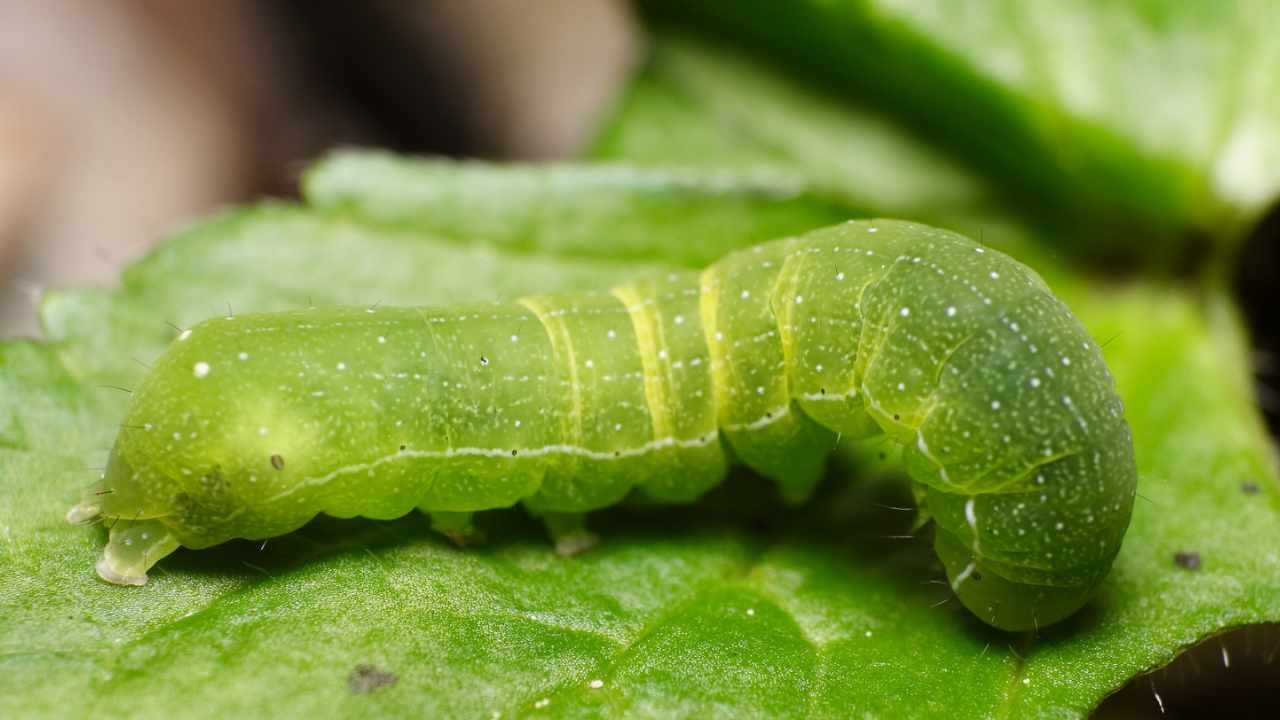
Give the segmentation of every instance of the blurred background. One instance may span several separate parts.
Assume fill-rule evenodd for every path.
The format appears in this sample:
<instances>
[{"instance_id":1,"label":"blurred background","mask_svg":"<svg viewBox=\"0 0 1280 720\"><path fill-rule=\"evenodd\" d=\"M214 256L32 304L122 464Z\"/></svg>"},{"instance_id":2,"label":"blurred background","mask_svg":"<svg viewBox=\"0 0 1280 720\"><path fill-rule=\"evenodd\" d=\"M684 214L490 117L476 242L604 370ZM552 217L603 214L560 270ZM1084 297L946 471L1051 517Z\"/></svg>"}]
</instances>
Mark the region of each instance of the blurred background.
<instances>
[{"instance_id":1,"label":"blurred background","mask_svg":"<svg viewBox=\"0 0 1280 720\"><path fill-rule=\"evenodd\" d=\"M349 5L292 0L193 2L174 0L0 0L0 336L36 335L35 303L45 287L114 284L121 268L175 228L221 206L264 196L296 196L297 175L309 160L338 145L377 146L406 152L514 159L541 159L576 154L639 56L636 24L623 0L477 0L413 3L379 0Z\"/></svg>"}]
</instances>

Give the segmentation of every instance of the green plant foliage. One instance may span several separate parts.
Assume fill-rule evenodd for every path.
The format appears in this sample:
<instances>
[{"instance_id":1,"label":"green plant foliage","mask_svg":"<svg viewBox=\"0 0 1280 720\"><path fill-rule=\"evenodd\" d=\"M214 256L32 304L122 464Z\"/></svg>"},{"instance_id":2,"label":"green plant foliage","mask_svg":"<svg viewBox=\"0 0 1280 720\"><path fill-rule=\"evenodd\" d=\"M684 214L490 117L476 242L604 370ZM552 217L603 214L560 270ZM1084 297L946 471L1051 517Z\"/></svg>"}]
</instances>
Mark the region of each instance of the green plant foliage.
<instances>
[{"instance_id":1,"label":"green plant foliage","mask_svg":"<svg viewBox=\"0 0 1280 720\"><path fill-rule=\"evenodd\" d=\"M408 159L387 153L345 151L328 156L307 172L302 186L309 203L336 215L353 216L395 228L527 252L533 250L563 255L663 261L702 268L733 249L848 219L852 211L846 204L820 197L800 173L780 167L762 165L736 172L724 167L648 167L626 164L497 165L436 159ZM647 219L633 222L638 214Z\"/></svg>"},{"instance_id":2,"label":"green plant foliage","mask_svg":"<svg viewBox=\"0 0 1280 720\"><path fill-rule=\"evenodd\" d=\"M694 162L710 168L770 166L788 168L792 175L806 179L820 192L851 207L872 209L882 214L940 219L979 210L988 215L995 210L998 195L983 178L939 149L930 146L882 112L793 79L777 69L739 52L668 32L653 39L646 65L623 99L616 122L606 125L593 150L595 156L662 165Z\"/></svg>"},{"instance_id":3,"label":"green plant foliage","mask_svg":"<svg viewBox=\"0 0 1280 720\"><path fill-rule=\"evenodd\" d=\"M640 4L662 22L690 26L777 59L800 76L881 110L977 170L1038 216L1071 229L1079 244L1116 253L1143 253L1149 261L1179 250L1198 233L1212 237L1219 247L1230 246L1280 192L1280 95L1274 91L1274 69L1280 62L1280 6L1268 0L1180 0L1119 3L1100 1L957 3L947 0L798 0L781 9L770 0L716 0L698 3L646 0Z\"/></svg>"},{"instance_id":4,"label":"green plant foliage","mask_svg":"<svg viewBox=\"0 0 1280 720\"><path fill-rule=\"evenodd\" d=\"M636 270L635 265L512 254L413 237L285 206L267 206L217 218L187 231L129 270L122 291L58 293L44 304L49 343L11 341L0 345L0 392L7 400L0 429L0 478L7 501L0 509L0 659L0 715L13 716L100 714L125 708L135 717L300 714L478 715L705 714L745 715L952 714L1025 716L1083 712L1134 674L1161 664L1198 639L1233 626L1280 618L1280 507L1280 491L1245 383L1244 345L1226 305L1149 283L1110 288L1075 280L1058 286L1099 337L1119 336L1106 347L1134 426L1143 493L1130 534L1100 599L1084 615L1034 640L985 630L948 598L926 539L890 540L911 528L901 489L867 468L837 470L817 504L783 512L769 489L744 477L688 510L618 510L593 520L606 539L598 550L568 561L555 555L535 525L514 510L487 517L488 546L460 550L438 540L420 516L389 523L322 520L279 540L175 554L140 591L104 585L89 569L104 533L64 525L61 512L93 478L128 398L102 384L131 382L173 334L165 320L184 324L233 300L237 312L339 302L430 303L612 281ZM1191 548L1205 560L1199 573L1177 567L1172 554ZM1245 480L1261 485L1256 496L1239 491Z\"/></svg>"}]
</instances>

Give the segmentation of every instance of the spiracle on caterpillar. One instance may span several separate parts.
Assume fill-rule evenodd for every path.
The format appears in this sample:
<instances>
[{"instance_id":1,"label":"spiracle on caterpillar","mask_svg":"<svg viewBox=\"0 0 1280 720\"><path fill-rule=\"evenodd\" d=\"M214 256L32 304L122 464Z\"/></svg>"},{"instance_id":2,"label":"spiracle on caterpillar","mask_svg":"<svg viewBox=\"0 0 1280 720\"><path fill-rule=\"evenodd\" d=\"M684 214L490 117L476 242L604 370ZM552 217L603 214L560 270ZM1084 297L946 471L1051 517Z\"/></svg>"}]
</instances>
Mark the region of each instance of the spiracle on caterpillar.
<instances>
[{"instance_id":1,"label":"spiracle on caterpillar","mask_svg":"<svg viewBox=\"0 0 1280 720\"><path fill-rule=\"evenodd\" d=\"M1017 631L1063 620L1088 601L1110 567L1129 522L1136 483L1132 441L1110 373L1085 329L1030 268L957 234L908 222L880 220L848 223L735 251L704 270L643 279L599 292L525 297L512 302L437 308L323 308L211 319L179 334L135 392L101 483L67 514L74 523L102 517L113 522L97 573L112 583L142 585L151 566L178 547L203 548L235 538L264 539L293 531L318 514L391 519L420 508L435 528L461 543L473 538L472 513L520 504L545 521L560 550L573 553L593 543L583 515L636 493L658 502L689 503L723 480L732 461L774 479L785 502L802 502L815 487L836 434L857 438L882 434L902 447L903 462L936 526L935 545L956 594L975 615L995 627Z\"/></svg>"}]
</instances>

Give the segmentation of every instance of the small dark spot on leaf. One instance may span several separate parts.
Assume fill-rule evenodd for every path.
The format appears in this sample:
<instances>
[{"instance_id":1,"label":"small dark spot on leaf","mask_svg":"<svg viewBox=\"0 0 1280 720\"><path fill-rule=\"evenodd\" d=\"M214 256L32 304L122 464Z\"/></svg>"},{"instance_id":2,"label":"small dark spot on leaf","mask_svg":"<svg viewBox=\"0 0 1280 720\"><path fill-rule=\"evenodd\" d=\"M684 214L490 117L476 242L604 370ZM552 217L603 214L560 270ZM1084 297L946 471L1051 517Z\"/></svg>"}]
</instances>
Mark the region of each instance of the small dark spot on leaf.
<instances>
[{"instance_id":1,"label":"small dark spot on leaf","mask_svg":"<svg viewBox=\"0 0 1280 720\"><path fill-rule=\"evenodd\" d=\"M215 466L210 472L202 476L209 493L225 493L228 488L228 483L223 475L219 466Z\"/></svg>"},{"instance_id":2,"label":"small dark spot on leaf","mask_svg":"<svg viewBox=\"0 0 1280 720\"><path fill-rule=\"evenodd\" d=\"M821 387L823 388L820 388L820 394L825 395L826 393L827 392L825 387Z\"/></svg>"},{"instance_id":3,"label":"small dark spot on leaf","mask_svg":"<svg viewBox=\"0 0 1280 720\"><path fill-rule=\"evenodd\" d=\"M348 689L355 694L367 693L396 684L399 678L393 673L382 670L370 664L358 664L348 676L347 683Z\"/></svg>"},{"instance_id":4,"label":"small dark spot on leaf","mask_svg":"<svg viewBox=\"0 0 1280 720\"><path fill-rule=\"evenodd\" d=\"M399 450L401 451L405 451L407 447L405 444L401 444L400 446L399 444Z\"/></svg>"},{"instance_id":5,"label":"small dark spot on leaf","mask_svg":"<svg viewBox=\"0 0 1280 720\"><path fill-rule=\"evenodd\" d=\"M1260 489L1259 485L1255 482L1247 481L1241 484L1241 491L1247 495L1255 495L1259 493Z\"/></svg>"},{"instance_id":6,"label":"small dark spot on leaf","mask_svg":"<svg viewBox=\"0 0 1280 720\"><path fill-rule=\"evenodd\" d=\"M770 412L766 412L764 416L767 419L771 419L772 416Z\"/></svg>"},{"instance_id":7,"label":"small dark spot on leaf","mask_svg":"<svg viewBox=\"0 0 1280 720\"><path fill-rule=\"evenodd\" d=\"M896 421L900 420L900 415L896 413L894 414L893 415L893 419Z\"/></svg>"},{"instance_id":8,"label":"small dark spot on leaf","mask_svg":"<svg viewBox=\"0 0 1280 720\"><path fill-rule=\"evenodd\" d=\"M282 456L278 454L273 454L270 458L270 462L273 467L277 470L282 470L284 466L284 460Z\"/></svg>"},{"instance_id":9,"label":"small dark spot on leaf","mask_svg":"<svg viewBox=\"0 0 1280 720\"><path fill-rule=\"evenodd\" d=\"M512 449L511 454L513 457L518 455L518 450L516 449Z\"/></svg>"},{"instance_id":10,"label":"small dark spot on leaf","mask_svg":"<svg viewBox=\"0 0 1280 720\"><path fill-rule=\"evenodd\" d=\"M178 492L171 499L171 504L175 510L179 515L184 515L190 512L194 508L195 503L192 497L187 492Z\"/></svg>"},{"instance_id":11,"label":"small dark spot on leaf","mask_svg":"<svg viewBox=\"0 0 1280 720\"><path fill-rule=\"evenodd\" d=\"M1201 565L1200 553L1193 551L1180 551L1174 554L1174 561L1177 566L1189 570L1195 571L1200 569Z\"/></svg>"},{"instance_id":12,"label":"small dark spot on leaf","mask_svg":"<svg viewBox=\"0 0 1280 720\"><path fill-rule=\"evenodd\" d=\"M971 579L978 581L982 580L982 573L976 570L970 574Z\"/></svg>"},{"instance_id":13,"label":"small dark spot on leaf","mask_svg":"<svg viewBox=\"0 0 1280 720\"><path fill-rule=\"evenodd\" d=\"M481 366L488 366L489 362L488 358L486 356L482 355L480 357L480 362Z\"/></svg>"}]
</instances>

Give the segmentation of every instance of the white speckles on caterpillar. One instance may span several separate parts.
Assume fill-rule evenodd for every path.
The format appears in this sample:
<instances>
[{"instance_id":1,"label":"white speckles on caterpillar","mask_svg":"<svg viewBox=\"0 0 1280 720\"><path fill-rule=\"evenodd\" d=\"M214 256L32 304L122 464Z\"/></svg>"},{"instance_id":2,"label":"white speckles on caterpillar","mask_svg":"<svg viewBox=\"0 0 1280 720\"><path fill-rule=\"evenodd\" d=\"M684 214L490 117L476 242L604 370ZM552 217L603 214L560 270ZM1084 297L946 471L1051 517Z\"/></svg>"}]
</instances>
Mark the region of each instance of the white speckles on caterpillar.
<instances>
[{"instance_id":1,"label":"white speckles on caterpillar","mask_svg":"<svg viewBox=\"0 0 1280 720\"><path fill-rule=\"evenodd\" d=\"M1043 626L1062 619L1086 602L1111 565L1129 520L1136 480L1131 439L1110 374L1085 330L1030 269L953 233L901 221L851 222L733 253L700 273L677 273L596 293L527 297L511 303L451 308L336 308L241 316L184 330L136 391L101 485L67 515L75 523L102 516L115 522L97 572L111 583L143 584L148 567L178 547L203 548L234 538L262 539L293 531L318 513L388 519L421 508L440 531L460 542L474 537L471 513L520 503L545 519L562 552L579 552L593 541L582 516L637 491L661 502L690 502L721 481L733 461L775 480L788 503L807 498L837 437L883 435L902 445L905 465L937 525L935 544L958 597L982 620L1007 630Z\"/></svg>"}]
</instances>

